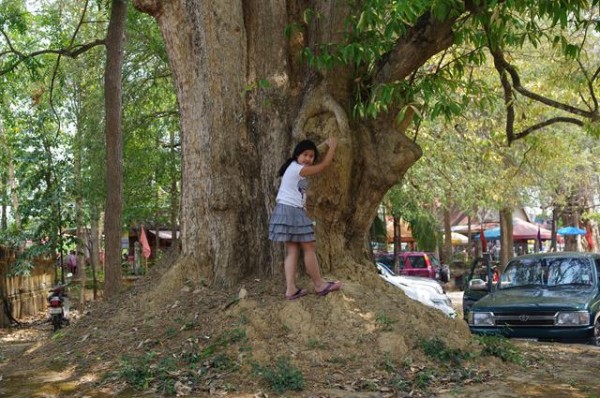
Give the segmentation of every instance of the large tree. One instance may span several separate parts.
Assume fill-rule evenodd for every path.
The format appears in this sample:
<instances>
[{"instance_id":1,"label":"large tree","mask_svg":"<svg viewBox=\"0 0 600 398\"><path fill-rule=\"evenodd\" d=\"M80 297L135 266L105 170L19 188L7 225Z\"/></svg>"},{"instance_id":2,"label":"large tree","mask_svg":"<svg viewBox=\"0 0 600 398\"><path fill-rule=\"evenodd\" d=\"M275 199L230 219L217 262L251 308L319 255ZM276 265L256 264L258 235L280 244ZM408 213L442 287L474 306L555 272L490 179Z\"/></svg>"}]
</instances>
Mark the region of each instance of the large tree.
<instances>
[{"instance_id":1,"label":"large tree","mask_svg":"<svg viewBox=\"0 0 600 398\"><path fill-rule=\"evenodd\" d=\"M406 133L416 116L459 113L461 100L451 98L456 94L469 98L468 89L456 82L467 60L480 63L487 47L493 55L505 92L508 121L506 130L509 141L520 138L515 113L514 89L529 95L505 51L508 46L539 39L550 25L567 25L588 3L583 1L539 2L464 1L289 1L269 2L225 0L211 2L174 0L134 0L135 7L155 17L163 35L173 72L181 116L182 152L182 194L181 209L182 253L177 269L195 272L216 285L231 285L248 273L267 273L277 267L281 255L267 239L267 223L277 187L276 172L297 140L304 137L319 141L334 135L341 142L332 168L312 183L307 208L316 220L320 256L324 269L338 273L343 266L353 271L362 255L364 239L384 194L421 155L421 150ZM592 120L598 109L578 115ZM551 123L569 122L566 117ZM598 75L587 75L593 81Z\"/></svg>"}]
</instances>

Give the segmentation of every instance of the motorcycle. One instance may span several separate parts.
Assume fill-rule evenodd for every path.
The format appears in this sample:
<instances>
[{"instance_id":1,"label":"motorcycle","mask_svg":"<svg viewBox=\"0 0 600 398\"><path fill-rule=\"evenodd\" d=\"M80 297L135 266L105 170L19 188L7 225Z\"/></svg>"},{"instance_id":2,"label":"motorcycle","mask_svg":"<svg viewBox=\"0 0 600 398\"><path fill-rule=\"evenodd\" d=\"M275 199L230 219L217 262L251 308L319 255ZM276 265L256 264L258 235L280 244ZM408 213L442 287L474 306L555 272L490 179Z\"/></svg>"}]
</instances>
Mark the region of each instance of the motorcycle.
<instances>
[{"instance_id":1,"label":"motorcycle","mask_svg":"<svg viewBox=\"0 0 600 398\"><path fill-rule=\"evenodd\" d=\"M67 288L67 284L58 284L49 291L50 293L48 297L48 310L53 328L55 332L64 326L69 324L69 305L68 301Z\"/></svg>"}]
</instances>

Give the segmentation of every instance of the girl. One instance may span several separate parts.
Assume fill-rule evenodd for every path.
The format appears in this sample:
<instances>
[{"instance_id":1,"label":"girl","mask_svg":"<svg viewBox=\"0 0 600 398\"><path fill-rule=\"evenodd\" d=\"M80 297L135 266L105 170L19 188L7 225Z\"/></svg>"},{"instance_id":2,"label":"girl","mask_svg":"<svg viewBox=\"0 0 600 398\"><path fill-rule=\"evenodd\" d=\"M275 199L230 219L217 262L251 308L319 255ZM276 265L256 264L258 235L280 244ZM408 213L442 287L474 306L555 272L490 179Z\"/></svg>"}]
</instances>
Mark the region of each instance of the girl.
<instances>
[{"instance_id":1,"label":"girl","mask_svg":"<svg viewBox=\"0 0 600 398\"><path fill-rule=\"evenodd\" d=\"M309 292L305 289L297 288L295 280L297 262L301 248L303 252L305 268L312 281L317 295L324 296L333 291L339 290L342 284L338 281L327 282L321 276L317 258L313 222L307 215L304 207L307 188L307 182L306 177L320 173L330 165L333 159L337 143L336 138L329 138L325 142L329 148L322 162L313 164L317 160L318 152L316 145L311 140L304 140L297 144L290 159L285 162L279 170L279 174L282 178L276 201L276 206L269 222L269 240L285 243L286 253L284 264L286 283L286 289L285 298L290 301L304 296Z\"/></svg>"}]
</instances>

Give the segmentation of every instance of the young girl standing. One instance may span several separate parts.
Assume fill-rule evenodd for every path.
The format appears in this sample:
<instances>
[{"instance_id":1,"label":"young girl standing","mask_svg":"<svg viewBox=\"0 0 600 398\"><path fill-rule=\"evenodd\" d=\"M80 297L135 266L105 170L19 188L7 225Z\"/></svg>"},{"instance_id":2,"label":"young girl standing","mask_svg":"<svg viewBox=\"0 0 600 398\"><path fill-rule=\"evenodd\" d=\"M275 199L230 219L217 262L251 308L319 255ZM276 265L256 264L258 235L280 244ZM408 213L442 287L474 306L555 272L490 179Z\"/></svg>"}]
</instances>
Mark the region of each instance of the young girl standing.
<instances>
[{"instance_id":1,"label":"young girl standing","mask_svg":"<svg viewBox=\"0 0 600 398\"><path fill-rule=\"evenodd\" d=\"M279 174L282 178L276 201L276 206L269 222L269 240L285 243L286 253L284 264L286 283L285 299L294 300L308 294L307 290L296 286L296 270L300 249L303 251L305 268L312 281L317 295L324 296L341 288L341 281L327 282L321 276L316 253L316 246L313 222L307 215L305 209L305 204L307 185L306 177L318 174L325 170L331 163L335 153L337 142L336 138L329 138L325 142L329 148L323 160L319 163L314 164L318 157L318 151L316 146L311 140L304 140L297 144L290 159L285 162L279 170Z\"/></svg>"}]
</instances>

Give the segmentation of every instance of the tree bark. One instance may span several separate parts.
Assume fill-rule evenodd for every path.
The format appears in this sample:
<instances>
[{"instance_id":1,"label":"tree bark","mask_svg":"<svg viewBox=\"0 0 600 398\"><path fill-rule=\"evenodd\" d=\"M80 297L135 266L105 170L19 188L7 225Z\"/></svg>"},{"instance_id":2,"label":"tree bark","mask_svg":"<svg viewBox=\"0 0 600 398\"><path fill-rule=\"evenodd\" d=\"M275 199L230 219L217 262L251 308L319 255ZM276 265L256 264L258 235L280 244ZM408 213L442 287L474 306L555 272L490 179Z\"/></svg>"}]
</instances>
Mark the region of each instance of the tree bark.
<instances>
[{"instance_id":1,"label":"tree bark","mask_svg":"<svg viewBox=\"0 0 600 398\"><path fill-rule=\"evenodd\" d=\"M452 254L453 248L452 243L451 218L450 209L445 207L443 210L444 234L443 251L443 262L446 264L451 265L452 261Z\"/></svg>"},{"instance_id":2,"label":"tree bark","mask_svg":"<svg viewBox=\"0 0 600 398\"><path fill-rule=\"evenodd\" d=\"M98 296L98 288L97 273L100 263L100 250L101 238L100 215L98 212L92 209L90 216L89 244L90 260L90 264L92 276L93 296L93 300L97 300Z\"/></svg>"},{"instance_id":3,"label":"tree bark","mask_svg":"<svg viewBox=\"0 0 600 398\"><path fill-rule=\"evenodd\" d=\"M121 116L121 78L123 59L123 51L125 36L125 26L127 7L125 0L112 0L112 7L106 42L107 55L105 73L106 142L107 152L107 196L105 216L105 280L104 293L106 298L112 297L121 289L121 219L123 204L123 150Z\"/></svg>"},{"instance_id":4,"label":"tree bark","mask_svg":"<svg viewBox=\"0 0 600 398\"><path fill-rule=\"evenodd\" d=\"M412 119L412 110L399 125L394 111L372 120L354 120L350 116L356 96L354 92L356 73L352 66L339 66L330 71L309 71L301 58L301 51L306 45L318 51L317 45L344 41L346 17L354 10L349 2L287 1L271 2L223 0L215 2L191 2L180 0L133 0L136 8L155 17L161 30L173 71L181 117L182 148L181 227L181 254L177 268L188 276L193 270L197 277L217 286L232 286L244 275L281 273L284 246L267 241L267 226L279 181L276 177L278 168L290 156L293 145L303 137L319 143L331 136L338 137L339 145L333 165L324 174L311 179L307 209L316 222L319 261L324 272L357 271L356 264L366 258L364 242L383 196L421 155L421 149L404 134ZM393 56L394 64L379 64L378 82L405 78L434 54L452 44L451 23L427 18L399 43ZM303 11L308 6L319 16L302 31L296 31L288 38L283 34L287 25L303 24Z\"/></svg>"},{"instance_id":5,"label":"tree bark","mask_svg":"<svg viewBox=\"0 0 600 398\"><path fill-rule=\"evenodd\" d=\"M75 187L75 213L76 217L77 257L77 274L75 277L80 280L81 288L80 303L85 305L86 297L85 293L86 279L86 267L87 265L85 253L85 246L87 235L84 223L83 196L82 194L83 190L82 169L81 165L82 161L82 127L79 118L82 115L78 114L78 118L74 140L73 151L74 155L73 162L73 167Z\"/></svg>"},{"instance_id":6,"label":"tree bark","mask_svg":"<svg viewBox=\"0 0 600 398\"><path fill-rule=\"evenodd\" d=\"M513 212L511 208L504 208L500 210L499 218L500 218L501 241L500 264L505 265L507 264L509 260L513 258L514 254L513 250L514 246L513 235L513 231L512 214Z\"/></svg>"},{"instance_id":7,"label":"tree bark","mask_svg":"<svg viewBox=\"0 0 600 398\"><path fill-rule=\"evenodd\" d=\"M12 154L11 146L0 118L0 141L4 149L5 160L7 168L8 186L6 187L10 194L12 207L11 212L13 215L16 229L20 230L21 226L21 221L19 213L19 201L17 191L15 173L15 169Z\"/></svg>"}]
</instances>

